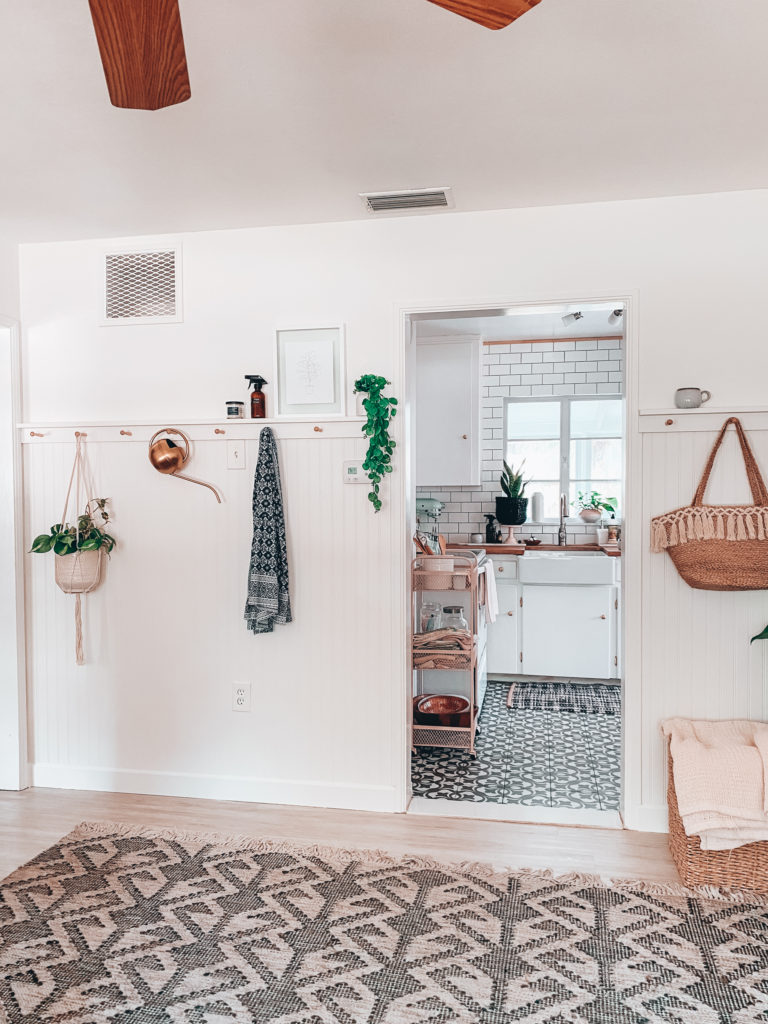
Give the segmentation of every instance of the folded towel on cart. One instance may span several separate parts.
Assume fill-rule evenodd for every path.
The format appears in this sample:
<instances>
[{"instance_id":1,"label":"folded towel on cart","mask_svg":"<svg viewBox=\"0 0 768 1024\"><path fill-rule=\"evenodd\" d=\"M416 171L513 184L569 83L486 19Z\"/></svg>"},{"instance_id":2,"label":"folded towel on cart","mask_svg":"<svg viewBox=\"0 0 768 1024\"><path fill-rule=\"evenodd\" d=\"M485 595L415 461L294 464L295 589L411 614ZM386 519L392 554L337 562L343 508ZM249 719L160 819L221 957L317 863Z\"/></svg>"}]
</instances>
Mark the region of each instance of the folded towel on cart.
<instances>
[{"instance_id":1,"label":"folded towel on cart","mask_svg":"<svg viewBox=\"0 0 768 1024\"><path fill-rule=\"evenodd\" d=\"M469 631L446 628L414 635L413 640L414 649L421 649L455 651L471 651L474 641L473 636Z\"/></svg>"}]
</instances>

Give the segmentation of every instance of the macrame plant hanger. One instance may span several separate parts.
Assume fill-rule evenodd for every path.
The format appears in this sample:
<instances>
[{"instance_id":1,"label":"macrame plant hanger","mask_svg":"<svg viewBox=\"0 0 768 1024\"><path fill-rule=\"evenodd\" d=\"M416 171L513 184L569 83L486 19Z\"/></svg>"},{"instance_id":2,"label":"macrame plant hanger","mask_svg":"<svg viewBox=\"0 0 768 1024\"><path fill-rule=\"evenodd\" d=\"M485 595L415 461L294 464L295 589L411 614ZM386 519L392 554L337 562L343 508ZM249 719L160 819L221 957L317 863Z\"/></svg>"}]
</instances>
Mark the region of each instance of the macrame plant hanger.
<instances>
[{"instance_id":1,"label":"macrame plant hanger","mask_svg":"<svg viewBox=\"0 0 768 1024\"><path fill-rule=\"evenodd\" d=\"M76 550L72 554L55 556L55 577L57 585L65 593L75 595L75 650L77 666L85 664L84 653L81 596L94 590L100 584L103 550L100 548L94 551L84 551ZM61 519L62 524L67 524L67 515L73 484L75 485L75 530L79 543L79 515L84 485L84 458L82 448L83 437L87 436L78 430L75 434L76 442L76 452Z\"/></svg>"}]
</instances>

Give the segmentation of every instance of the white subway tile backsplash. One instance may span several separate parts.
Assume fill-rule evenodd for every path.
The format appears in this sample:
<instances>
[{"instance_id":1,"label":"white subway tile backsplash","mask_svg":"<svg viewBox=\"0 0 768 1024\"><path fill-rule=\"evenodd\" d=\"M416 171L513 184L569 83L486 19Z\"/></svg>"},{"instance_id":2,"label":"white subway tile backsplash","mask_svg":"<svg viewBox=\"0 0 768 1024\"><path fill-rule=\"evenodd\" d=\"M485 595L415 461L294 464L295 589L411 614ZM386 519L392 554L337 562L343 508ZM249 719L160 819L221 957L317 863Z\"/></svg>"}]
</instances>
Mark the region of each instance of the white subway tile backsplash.
<instances>
[{"instance_id":1,"label":"white subway tile backsplash","mask_svg":"<svg viewBox=\"0 0 768 1024\"><path fill-rule=\"evenodd\" d=\"M614 339L598 339L598 349L608 349L621 350L621 341Z\"/></svg>"},{"instance_id":2,"label":"white subway tile backsplash","mask_svg":"<svg viewBox=\"0 0 768 1024\"><path fill-rule=\"evenodd\" d=\"M452 543L467 543L471 533L485 532L485 513L494 513L504 450L504 428L503 415L505 399L567 395L620 394L623 376L622 350L618 342L598 340L532 343L488 346L483 349L482 448L481 487L418 489L419 496L432 496L445 503L445 509L437 528ZM523 534L541 536L546 542L557 543L557 526L553 524L526 524ZM594 540L594 531L578 521L567 524L568 536L576 541Z\"/></svg>"}]
</instances>

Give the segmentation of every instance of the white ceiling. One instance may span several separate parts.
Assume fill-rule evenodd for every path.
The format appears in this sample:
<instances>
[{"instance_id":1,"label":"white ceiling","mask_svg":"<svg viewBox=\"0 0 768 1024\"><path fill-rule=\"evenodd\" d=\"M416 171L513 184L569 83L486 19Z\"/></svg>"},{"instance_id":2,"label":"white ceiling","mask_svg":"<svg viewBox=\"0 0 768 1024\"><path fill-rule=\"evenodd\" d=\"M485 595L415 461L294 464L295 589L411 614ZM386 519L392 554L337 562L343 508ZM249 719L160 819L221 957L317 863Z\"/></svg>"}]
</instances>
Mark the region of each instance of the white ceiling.
<instances>
[{"instance_id":1,"label":"white ceiling","mask_svg":"<svg viewBox=\"0 0 768 1024\"><path fill-rule=\"evenodd\" d=\"M486 316L454 316L437 319L420 319L416 325L416 337L421 339L451 336L479 336L488 341L518 340L547 340L571 338L594 338L623 335L623 319L617 324L609 324L610 307L602 304L555 306L534 311L498 311L498 315ZM562 315L576 310L582 311L582 317L574 322L563 324Z\"/></svg>"},{"instance_id":2,"label":"white ceiling","mask_svg":"<svg viewBox=\"0 0 768 1024\"><path fill-rule=\"evenodd\" d=\"M188 103L156 113L117 110L109 104L86 0L0 0L0 222L29 240L367 218L356 194L362 191L453 185L458 211L754 188L768 185L768 63L765 59L768 4L763 0L547 0L503 32L491 32L420 0L180 0L194 96Z\"/></svg>"}]
</instances>

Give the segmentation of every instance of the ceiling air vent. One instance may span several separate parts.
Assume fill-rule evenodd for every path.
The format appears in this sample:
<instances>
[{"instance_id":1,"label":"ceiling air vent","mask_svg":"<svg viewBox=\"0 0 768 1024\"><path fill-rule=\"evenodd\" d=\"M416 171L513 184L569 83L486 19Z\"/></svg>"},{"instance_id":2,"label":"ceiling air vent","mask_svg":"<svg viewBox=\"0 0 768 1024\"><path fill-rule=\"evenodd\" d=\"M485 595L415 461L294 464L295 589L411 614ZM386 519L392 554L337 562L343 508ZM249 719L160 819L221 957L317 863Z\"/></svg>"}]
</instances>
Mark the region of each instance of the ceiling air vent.
<instances>
[{"instance_id":1,"label":"ceiling air vent","mask_svg":"<svg viewBox=\"0 0 768 1024\"><path fill-rule=\"evenodd\" d=\"M135 324L179 322L181 318L180 267L180 251L176 249L164 249L155 251L131 251L105 254L103 324Z\"/></svg>"},{"instance_id":2,"label":"ceiling air vent","mask_svg":"<svg viewBox=\"0 0 768 1024\"><path fill-rule=\"evenodd\" d=\"M369 213L378 214L396 212L410 212L430 209L434 210L454 208L453 194L451 188L434 188L426 189L360 194L362 199Z\"/></svg>"}]
</instances>

